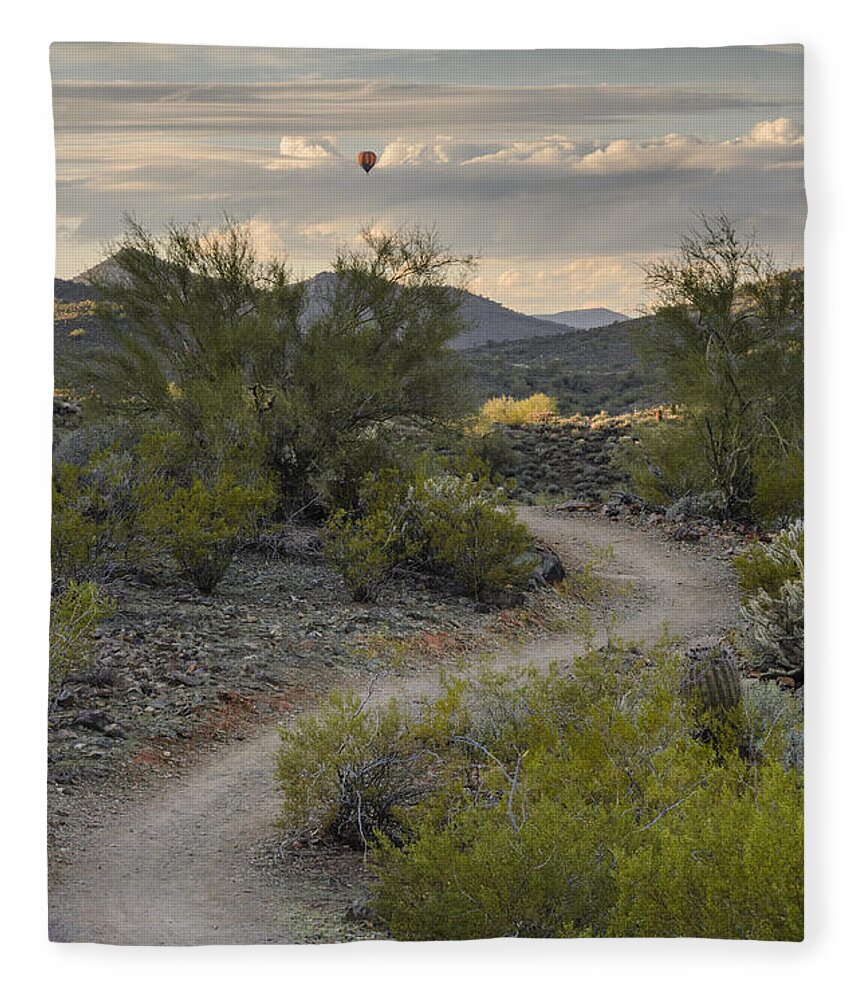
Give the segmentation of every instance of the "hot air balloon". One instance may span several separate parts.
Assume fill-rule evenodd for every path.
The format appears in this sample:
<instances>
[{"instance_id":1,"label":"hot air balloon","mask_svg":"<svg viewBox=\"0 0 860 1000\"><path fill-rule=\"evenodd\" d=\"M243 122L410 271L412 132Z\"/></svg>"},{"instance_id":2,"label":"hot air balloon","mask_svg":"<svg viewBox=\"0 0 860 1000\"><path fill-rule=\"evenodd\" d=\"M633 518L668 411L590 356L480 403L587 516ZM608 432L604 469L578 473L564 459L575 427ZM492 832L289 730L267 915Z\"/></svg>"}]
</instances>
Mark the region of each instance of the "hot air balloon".
<instances>
[{"instance_id":1,"label":"hot air balloon","mask_svg":"<svg viewBox=\"0 0 860 1000\"><path fill-rule=\"evenodd\" d=\"M377 161L377 156L375 152L369 150L358 152L356 159L358 163L367 175L372 169Z\"/></svg>"}]
</instances>

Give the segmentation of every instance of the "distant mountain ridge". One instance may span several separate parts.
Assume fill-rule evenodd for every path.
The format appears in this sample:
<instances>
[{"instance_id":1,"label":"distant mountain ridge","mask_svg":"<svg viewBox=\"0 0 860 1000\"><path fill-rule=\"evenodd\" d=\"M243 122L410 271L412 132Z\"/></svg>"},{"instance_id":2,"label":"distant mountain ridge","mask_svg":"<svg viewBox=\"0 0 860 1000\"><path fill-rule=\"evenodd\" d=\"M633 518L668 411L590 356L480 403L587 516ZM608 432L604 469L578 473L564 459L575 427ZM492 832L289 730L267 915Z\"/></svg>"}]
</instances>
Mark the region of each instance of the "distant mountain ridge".
<instances>
[{"instance_id":1,"label":"distant mountain ridge","mask_svg":"<svg viewBox=\"0 0 860 1000\"><path fill-rule=\"evenodd\" d=\"M467 328L451 341L451 347L460 352L490 343L532 339L558 335L560 325L573 329L584 329L613 322L621 318L621 314L599 309L573 311L572 315L587 315L595 319L586 325L564 324L559 320L530 316L504 306L494 300L467 291L462 293L461 315ZM67 296L73 300L88 297L86 290L92 282L122 280L122 269L109 258L68 281L55 279L55 297L61 300ZM335 277L332 272L324 271L306 280L308 304L303 315L307 321L324 311L326 299L333 293ZM610 317L602 322L597 318L599 314Z\"/></svg>"},{"instance_id":2,"label":"distant mountain ridge","mask_svg":"<svg viewBox=\"0 0 860 1000\"><path fill-rule=\"evenodd\" d=\"M630 317L615 311L604 308L591 308L589 309L569 310L551 314L535 314L534 318L575 329L589 329L606 326L614 323L628 321Z\"/></svg>"}]
</instances>

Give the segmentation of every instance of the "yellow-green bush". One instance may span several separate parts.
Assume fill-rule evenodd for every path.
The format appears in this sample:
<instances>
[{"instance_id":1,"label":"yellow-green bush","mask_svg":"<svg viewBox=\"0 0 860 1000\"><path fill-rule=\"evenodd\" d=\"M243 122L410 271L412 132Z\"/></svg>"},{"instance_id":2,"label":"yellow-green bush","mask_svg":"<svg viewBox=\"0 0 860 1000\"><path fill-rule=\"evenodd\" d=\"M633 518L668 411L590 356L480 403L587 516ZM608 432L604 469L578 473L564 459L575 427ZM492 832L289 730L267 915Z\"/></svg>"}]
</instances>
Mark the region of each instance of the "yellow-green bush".
<instances>
[{"instance_id":1,"label":"yellow-green bush","mask_svg":"<svg viewBox=\"0 0 860 1000\"><path fill-rule=\"evenodd\" d=\"M614 643L577 659L564 673L523 670L447 679L442 694L412 711L339 696L321 713L283 731L278 767L290 826L325 832L371 848L377 876L372 905L379 920L399 939L441 939L507 936L683 935L798 940L803 934L802 774L794 756L787 756L780 715L756 706L742 727L730 726L718 742L696 739L696 712L679 694L680 660L664 644L644 655ZM358 838L357 805L366 800L372 804L363 815ZM751 732L757 753L742 753Z\"/></svg>"},{"instance_id":2,"label":"yellow-green bush","mask_svg":"<svg viewBox=\"0 0 860 1000\"><path fill-rule=\"evenodd\" d=\"M668 504L688 494L701 494L713 489L712 481L699 437L690 423L681 419L656 423L635 423L633 430L637 439L624 454L622 460L631 474L636 492L651 503Z\"/></svg>"},{"instance_id":3,"label":"yellow-green bush","mask_svg":"<svg viewBox=\"0 0 860 1000\"><path fill-rule=\"evenodd\" d=\"M352 516L344 510L335 511L328 519L323 530L324 553L326 558L342 575L354 600L361 602L374 600L388 572L405 558L409 550L404 545L404 541L393 528L392 521L387 511L374 509L362 516Z\"/></svg>"},{"instance_id":4,"label":"yellow-green bush","mask_svg":"<svg viewBox=\"0 0 860 1000\"><path fill-rule=\"evenodd\" d=\"M804 531L802 521L797 521L776 535L771 543L756 543L748 548L733 560L741 589L747 595L755 595L762 589L772 597L777 595L785 582L802 578L804 559Z\"/></svg>"},{"instance_id":5,"label":"yellow-green bush","mask_svg":"<svg viewBox=\"0 0 860 1000\"><path fill-rule=\"evenodd\" d=\"M383 836L393 843L402 843L409 810L431 794L440 758L414 725L408 713L394 701L371 705L354 694L332 693L323 709L314 716L305 716L294 725L282 729L276 772L284 798L284 824L306 837L331 837L356 847L366 847Z\"/></svg>"},{"instance_id":6,"label":"yellow-green bush","mask_svg":"<svg viewBox=\"0 0 860 1000\"><path fill-rule=\"evenodd\" d=\"M753 510L760 523L769 524L789 518L803 517L804 508L804 463L802 454L795 452L786 455L779 453L772 454L763 449L754 462L755 482L755 494L753 502Z\"/></svg>"},{"instance_id":7,"label":"yellow-green bush","mask_svg":"<svg viewBox=\"0 0 860 1000\"><path fill-rule=\"evenodd\" d=\"M595 654L578 661L570 677L526 685L528 710L475 751L487 767L477 790L443 815L421 815L403 849L383 842L374 855L379 875L374 901L378 914L396 938L417 940L503 936L623 936L682 935L796 940L802 937L802 776L773 755L749 763L720 740L720 751L690 736L695 724L676 695L677 677L664 653L657 652L650 668L646 661L621 676L619 655Z\"/></svg>"},{"instance_id":8,"label":"yellow-green bush","mask_svg":"<svg viewBox=\"0 0 860 1000\"><path fill-rule=\"evenodd\" d=\"M413 562L424 569L454 582L461 590L477 598L483 593L525 587L535 564L528 554L530 536L506 504L503 491L491 485L486 475L444 473L429 477L420 469L408 479L397 469L366 478L361 495L361 513L351 515L341 510L330 517L324 533L327 556L345 577L353 595L360 600L372 599L386 573L396 565Z\"/></svg>"},{"instance_id":9,"label":"yellow-green bush","mask_svg":"<svg viewBox=\"0 0 860 1000\"><path fill-rule=\"evenodd\" d=\"M187 487L163 479L140 485L142 527L152 543L166 550L176 563L182 574L203 593L212 593L228 569L243 534L250 531L258 521L276 503L276 493L271 484L264 482L248 485L237 482L232 474L224 472L211 485L196 476Z\"/></svg>"},{"instance_id":10,"label":"yellow-green bush","mask_svg":"<svg viewBox=\"0 0 860 1000\"><path fill-rule=\"evenodd\" d=\"M607 933L616 936L737 938L742 939L798 941L803 939L803 823L802 782L796 771L784 769L778 761L768 760L755 768L755 786L750 788L748 768L735 759L709 774L707 783L643 834L617 846L615 853L617 896L610 914Z\"/></svg>"},{"instance_id":11,"label":"yellow-green bush","mask_svg":"<svg viewBox=\"0 0 860 1000\"><path fill-rule=\"evenodd\" d=\"M92 651L92 638L94 630L115 611L115 602L101 594L96 584L92 581L80 582L71 581L63 591L51 599L49 653L51 687L61 683L71 669L84 667L88 664Z\"/></svg>"},{"instance_id":12,"label":"yellow-green bush","mask_svg":"<svg viewBox=\"0 0 860 1000\"><path fill-rule=\"evenodd\" d=\"M513 426L533 423L558 414L558 401L544 393L537 393L523 399L516 399L509 396L495 397L485 401L480 414L486 421Z\"/></svg>"},{"instance_id":13,"label":"yellow-green bush","mask_svg":"<svg viewBox=\"0 0 860 1000\"><path fill-rule=\"evenodd\" d=\"M51 542L52 570L55 577L79 580L110 575L115 567L135 558L135 545L138 540L136 478L132 456L120 448L98 450L82 465L69 462L59 462L54 469L52 481L52 535Z\"/></svg>"}]
</instances>

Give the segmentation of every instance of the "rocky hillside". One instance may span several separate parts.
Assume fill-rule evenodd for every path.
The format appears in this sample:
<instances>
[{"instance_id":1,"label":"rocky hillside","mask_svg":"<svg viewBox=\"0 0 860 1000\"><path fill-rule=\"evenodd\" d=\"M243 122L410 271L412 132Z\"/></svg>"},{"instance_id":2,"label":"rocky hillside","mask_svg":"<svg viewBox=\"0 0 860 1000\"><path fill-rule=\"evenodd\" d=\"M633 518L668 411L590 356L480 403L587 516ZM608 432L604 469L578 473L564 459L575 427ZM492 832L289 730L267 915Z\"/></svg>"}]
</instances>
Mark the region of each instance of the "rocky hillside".
<instances>
[{"instance_id":1,"label":"rocky hillside","mask_svg":"<svg viewBox=\"0 0 860 1000\"><path fill-rule=\"evenodd\" d=\"M620 413L630 409L640 409L665 401L666 394L656 377L642 375L634 343L637 335L647 332L653 319L646 317L590 330L573 330L555 333L551 336L482 345L465 351L464 356L469 364L476 393L481 402L492 396L507 395L521 398L543 391L556 398L562 414L599 412Z\"/></svg>"}]
</instances>

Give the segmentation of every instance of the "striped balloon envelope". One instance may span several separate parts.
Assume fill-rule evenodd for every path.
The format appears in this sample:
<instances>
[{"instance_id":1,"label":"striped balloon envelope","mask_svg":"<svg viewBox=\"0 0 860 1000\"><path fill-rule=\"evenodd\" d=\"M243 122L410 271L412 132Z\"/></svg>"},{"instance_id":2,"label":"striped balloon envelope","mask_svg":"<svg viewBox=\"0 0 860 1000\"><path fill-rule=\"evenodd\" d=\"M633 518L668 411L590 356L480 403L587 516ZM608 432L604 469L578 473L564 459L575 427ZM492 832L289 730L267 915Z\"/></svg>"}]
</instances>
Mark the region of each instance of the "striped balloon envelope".
<instances>
[{"instance_id":1,"label":"striped balloon envelope","mask_svg":"<svg viewBox=\"0 0 860 1000\"><path fill-rule=\"evenodd\" d=\"M369 174L369 173L377 162L377 156L375 152L368 150L359 152L356 158L358 163L365 172Z\"/></svg>"}]
</instances>

